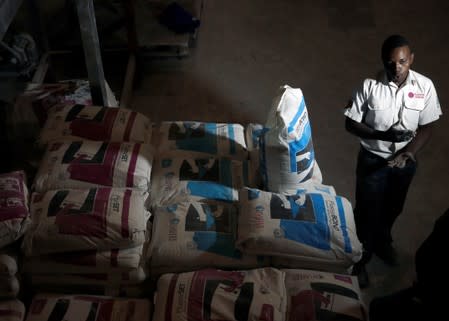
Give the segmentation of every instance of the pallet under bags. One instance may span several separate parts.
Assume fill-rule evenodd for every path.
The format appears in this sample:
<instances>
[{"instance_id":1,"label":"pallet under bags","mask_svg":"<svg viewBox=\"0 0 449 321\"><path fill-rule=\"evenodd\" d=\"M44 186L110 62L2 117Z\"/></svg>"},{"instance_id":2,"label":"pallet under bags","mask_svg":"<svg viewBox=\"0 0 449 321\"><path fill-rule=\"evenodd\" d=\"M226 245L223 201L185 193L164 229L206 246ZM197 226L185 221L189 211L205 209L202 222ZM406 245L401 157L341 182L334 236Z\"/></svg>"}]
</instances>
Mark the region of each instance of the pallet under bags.
<instances>
[{"instance_id":1,"label":"pallet under bags","mask_svg":"<svg viewBox=\"0 0 449 321\"><path fill-rule=\"evenodd\" d=\"M240 209L239 213L237 246L245 253L256 255L264 255L295 260L298 267L314 268L320 270L324 264L340 272L343 269L350 269L362 256L362 246L356 235L351 204L345 198L325 193L301 193L294 195L283 195L250 188L245 188L239 191L239 201Z\"/></svg>"},{"instance_id":2,"label":"pallet under bags","mask_svg":"<svg viewBox=\"0 0 449 321\"><path fill-rule=\"evenodd\" d=\"M21 237L26 231L30 223L29 206L29 193L26 184L26 177L24 171L15 171L13 172L0 174L0 248L12 243Z\"/></svg>"},{"instance_id":3,"label":"pallet under bags","mask_svg":"<svg viewBox=\"0 0 449 321\"><path fill-rule=\"evenodd\" d=\"M5 301L0 301L0 319L3 321L23 321L25 317L25 307L23 303L21 301L17 300L9 300Z\"/></svg>"},{"instance_id":4,"label":"pallet under bags","mask_svg":"<svg viewBox=\"0 0 449 321\"><path fill-rule=\"evenodd\" d=\"M51 142L58 141L92 140L97 141L120 142L130 142L150 144L151 140L152 125L149 119L141 113L127 109L96 106L72 105L58 105L50 109L46 122L40 132L37 142L41 147L45 146Z\"/></svg>"},{"instance_id":5,"label":"pallet under bags","mask_svg":"<svg viewBox=\"0 0 449 321\"><path fill-rule=\"evenodd\" d=\"M150 271L152 275L159 275L165 273L184 272L207 267L241 269L262 266L263 260L254 256L242 254L235 246L235 242L237 235L237 205L214 202L200 202L190 201L157 208L154 213L153 232L148 256L150 260Z\"/></svg>"},{"instance_id":6,"label":"pallet under bags","mask_svg":"<svg viewBox=\"0 0 449 321\"><path fill-rule=\"evenodd\" d=\"M248 158L245 142L244 131L243 126L239 124L223 123L215 123L184 121L174 121L170 122L162 122L157 129L153 130L154 142L154 146L157 146L158 153L174 150L184 150L202 152L214 155L234 158L242 160Z\"/></svg>"},{"instance_id":7,"label":"pallet under bags","mask_svg":"<svg viewBox=\"0 0 449 321\"><path fill-rule=\"evenodd\" d=\"M34 189L38 192L50 190L69 188L79 189L99 186L139 188L145 191L149 189L153 155L151 146L147 144L129 143L114 143L91 141L85 141L72 142L57 142L49 144L41 162L34 181Z\"/></svg>"},{"instance_id":8,"label":"pallet under bags","mask_svg":"<svg viewBox=\"0 0 449 321\"><path fill-rule=\"evenodd\" d=\"M315 155L312 140L312 136L311 127L303 94L300 88L292 88L286 85L281 87L278 94L274 100L265 125L266 130L262 136L261 147L261 171L263 180L266 187L269 191L280 193L295 193L298 184L303 183L311 179L314 175Z\"/></svg>"},{"instance_id":9,"label":"pallet under bags","mask_svg":"<svg viewBox=\"0 0 449 321\"><path fill-rule=\"evenodd\" d=\"M363 321L367 321L367 312L356 277L348 275L330 273L318 271L295 269L284 269L285 275L285 283L288 301L287 306L287 321L305 320L316 320L320 321L329 320L340 320Z\"/></svg>"},{"instance_id":10,"label":"pallet under bags","mask_svg":"<svg viewBox=\"0 0 449 321\"><path fill-rule=\"evenodd\" d=\"M130 299L101 296L80 295L37 294L32 301L27 316L26 321L57 321L61 320L80 321L142 321L150 320L151 316L151 303L146 299Z\"/></svg>"},{"instance_id":11,"label":"pallet under bags","mask_svg":"<svg viewBox=\"0 0 449 321\"><path fill-rule=\"evenodd\" d=\"M62 252L90 250L107 250L140 246L148 239L148 233L146 227L150 214L145 207L145 203L148 193L133 189L108 188L104 187L81 190L53 190L42 194L34 193L31 204L31 214L33 223L25 237L22 245L24 253L29 256Z\"/></svg>"},{"instance_id":12,"label":"pallet under bags","mask_svg":"<svg viewBox=\"0 0 449 321\"><path fill-rule=\"evenodd\" d=\"M286 294L284 282L284 273L271 267L253 270L243 271L225 271L209 269L178 274L166 274L160 277L157 283L157 291L155 297L155 308L153 321L160 321L167 320L174 321L197 320L225 320L280 321L285 320L286 306Z\"/></svg>"},{"instance_id":13,"label":"pallet under bags","mask_svg":"<svg viewBox=\"0 0 449 321\"><path fill-rule=\"evenodd\" d=\"M248 169L248 160L243 161L196 152L177 151L164 154L158 157L154 162L151 181L151 207L162 206L190 199L209 199L232 202L238 200L238 190L244 186L253 186Z\"/></svg>"}]
</instances>

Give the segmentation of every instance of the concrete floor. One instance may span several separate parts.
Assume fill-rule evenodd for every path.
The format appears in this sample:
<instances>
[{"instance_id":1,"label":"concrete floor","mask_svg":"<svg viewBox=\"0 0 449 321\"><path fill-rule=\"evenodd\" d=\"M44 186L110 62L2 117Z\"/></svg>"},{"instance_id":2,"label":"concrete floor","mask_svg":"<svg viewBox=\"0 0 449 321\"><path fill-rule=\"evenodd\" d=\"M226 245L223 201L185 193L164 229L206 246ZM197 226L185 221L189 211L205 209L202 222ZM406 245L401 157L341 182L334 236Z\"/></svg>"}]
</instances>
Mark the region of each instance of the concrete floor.
<instances>
[{"instance_id":1,"label":"concrete floor","mask_svg":"<svg viewBox=\"0 0 449 321\"><path fill-rule=\"evenodd\" d=\"M169 120L193 120L246 123L251 122L264 123L272 100L279 86L285 84L303 89L311 120L316 156L323 173L324 183L334 186L338 194L354 200L355 169L358 141L344 130L343 108L353 89L364 78L372 75L381 67L380 46L385 37L393 33L403 34L411 41L415 54L413 69L428 76L434 81L445 115L438 121L431 141L419 155L419 169L408 195L404 211L394 226L394 243L400 255L400 267L389 268L375 257L367 267L373 284L363 292L367 305L373 297L386 294L410 285L414 278L414 253L430 232L436 219L449 205L448 193L446 185L449 180L449 144L445 130L449 124L446 107L449 100L448 62L449 52L449 29L448 22L449 2L445 0L409 1L386 0L366 1L349 0L343 1L320 0L308 1L286 0L269 1L251 0L230 1L226 0L206 0L197 45L189 58L146 61L143 81L133 94L133 108L151 117L154 121Z\"/></svg>"}]
</instances>

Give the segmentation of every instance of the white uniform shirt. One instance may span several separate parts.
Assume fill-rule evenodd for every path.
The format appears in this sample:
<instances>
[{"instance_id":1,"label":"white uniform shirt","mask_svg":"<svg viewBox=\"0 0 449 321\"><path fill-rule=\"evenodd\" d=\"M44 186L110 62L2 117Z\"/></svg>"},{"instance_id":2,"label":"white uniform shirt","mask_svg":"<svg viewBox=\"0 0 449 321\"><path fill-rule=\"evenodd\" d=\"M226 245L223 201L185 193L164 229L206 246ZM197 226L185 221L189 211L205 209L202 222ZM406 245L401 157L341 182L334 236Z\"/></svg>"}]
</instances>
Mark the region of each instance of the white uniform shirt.
<instances>
[{"instance_id":1,"label":"white uniform shirt","mask_svg":"<svg viewBox=\"0 0 449 321\"><path fill-rule=\"evenodd\" d=\"M389 82L384 72L380 73L378 79L365 79L362 88L355 92L352 99L352 105L346 108L344 114L351 119L357 122L362 122L375 130L384 131L388 130L393 124L395 129L402 130L410 130L415 131L420 126L428 124L437 120L442 113L440 105L434 85L430 79L416 72L410 70L404 85L400 88L393 82ZM392 157L396 152L406 146L409 141L396 143L378 140L368 139L361 139L361 144L364 148L373 153L387 159Z\"/></svg>"}]
</instances>

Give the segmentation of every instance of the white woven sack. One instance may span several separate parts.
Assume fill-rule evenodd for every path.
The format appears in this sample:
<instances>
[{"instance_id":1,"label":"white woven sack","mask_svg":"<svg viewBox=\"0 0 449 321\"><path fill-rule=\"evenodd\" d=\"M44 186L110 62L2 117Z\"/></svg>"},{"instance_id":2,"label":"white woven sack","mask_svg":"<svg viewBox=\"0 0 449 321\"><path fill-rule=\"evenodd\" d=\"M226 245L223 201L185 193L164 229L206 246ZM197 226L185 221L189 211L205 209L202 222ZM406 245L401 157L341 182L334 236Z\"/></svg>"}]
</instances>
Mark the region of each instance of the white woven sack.
<instances>
[{"instance_id":1,"label":"white woven sack","mask_svg":"<svg viewBox=\"0 0 449 321\"><path fill-rule=\"evenodd\" d=\"M327 193L306 193L288 196L254 189L245 188L240 191L239 196L240 212L238 226L238 236L237 245L243 252L255 255L269 255L275 257L293 258L311 264L317 260L332 263L339 267L343 266L349 268L360 259L362 252L362 246L357 237L354 223L352 207L349 201L342 197L331 195ZM320 269L318 264L314 269Z\"/></svg>"},{"instance_id":2,"label":"white woven sack","mask_svg":"<svg viewBox=\"0 0 449 321\"><path fill-rule=\"evenodd\" d=\"M150 266L151 275L159 275L164 273L183 272L209 267L233 269L254 268L263 265L261 261L255 256L244 255L234 246L237 235L237 209L236 205L214 202L204 203L192 201L157 208L154 214L153 232L149 250Z\"/></svg>"},{"instance_id":3,"label":"white woven sack","mask_svg":"<svg viewBox=\"0 0 449 321\"><path fill-rule=\"evenodd\" d=\"M103 296L79 295L37 294L32 301L27 316L26 321L43 321L54 320L64 320L115 321L125 321L150 320L151 304L149 300L143 299L118 298Z\"/></svg>"},{"instance_id":4,"label":"white woven sack","mask_svg":"<svg viewBox=\"0 0 449 321\"><path fill-rule=\"evenodd\" d=\"M39 135L37 142L40 146L45 146L49 143L55 141L74 141L84 139L97 141L118 142L130 142L150 144L151 142L152 125L148 117L138 112L129 109L95 106L73 105L59 105L50 109L46 121Z\"/></svg>"},{"instance_id":5,"label":"white woven sack","mask_svg":"<svg viewBox=\"0 0 449 321\"><path fill-rule=\"evenodd\" d=\"M91 273L89 274L98 273L126 272L138 268L142 260L143 252L143 245L124 249L115 249L107 251L100 251L94 250L74 252L60 253L39 256L25 257L22 269L24 273L45 274L50 273L54 274L67 273Z\"/></svg>"},{"instance_id":6,"label":"white woven sack","mask_svg":"<svg viewBox=\"0 0 449 321\"><path fill-rule=\"evenodd\" d=\"M267 181L263 179L265 171L264 167L260 165L264 163L263 159L264 155L261 151L262 137L267 129L262 126L264 125L251 123L247 125L245 131L246 139L246 143L248 147L250 163L248 167L251 172L250 174L254 181L256 186L262 186ZM323 180L322 174L319 166L316 160L314 161L312 177L304 182L296 184L296 189L303 189L307 186L311 184L321 184Z\"/></svg>"},{"instance_id":7,"label":"white woven sack","mask_svg":"<svg viewBox=\"0 0 449 321\"><path fill-rule=\"evenodd\" d=\"M219 157L203 153L178 151L169 153L159 157L154 162L151 181L151 207L164 206L189 199L194 199L198 200L209 199L232 202L238 200L238 190L244 186L254 186L249 176L248 165L248 161L243 161L233 160L229 158Z\"/></svg>"},{"instance_id":8,"label":"white woven sack","mask_svg":"<svg viewBox=\"0 0 449 321\"><path fill-rule=\"evenodd\" d=\"M155 308L153 321L170 320L174 321L197 320L243 320L254 321L264 320L281 321L285 320L286 306L286 294L284 282L284 273L276 269L269 268L241 271L223 271L210 269L178 274L166 274L160 277L157 283L157 292L155 298Z\"/></svg>"},{"instance_id":9,"label":"white woven sack","mask_svg":"<svg viewBox=\"0 0 449 321\"><path fill-rule=\"evenodd\" d=\"M31 211L33 223L25 237L22 245L24 253L28 256L32 256L62 252L90 250L107 250L140 246L147 240L146 224L150 216L144 205L148 193L133 189L103 188L94 188L85 190L59 190L49 191L43 194L34 193L32 198Z\"/></svg>"},{"instance_id":10,"label":"white woven sack","mask_svg":"<svg viewBox=\"0 0 449 321\"><path fill-rule=\"evenodd\" d=\"M18 294L20 289L20 284L18 280L15 276L0 276L0 299L8 299L17 297Z\"/></svg>"},{"instance_id":11,"label":"white woven sack","mask_svg":"<svg viewBox=\"0 0 449 321\"><path fill-rule=\"evenodd\" d=\"M294 194L313 193L322 193L337 196L334 186L326 185L319 183L318 183L313 180L310 180L305 183L303 183L299 184L297 189Z\"/></svg>"},{"instance_id":12,"label":"white woven sack","mask_svg":"<svg viewBox=\"0 0 449 321\"><path fill-rule=\"evenodd\" d=\"M21 301L17 300L6 300L4 301L0 301L0 312L1 320L4 321L23 321L25 317L25 307L23 303Z\"/></svg>"},{"instance_id":13,"label":"white woven sack","mask_svg":"<svg viewBox=\"0 0 449 321\"><path fill-rule=\"evenodd\" d=\"M34 183L34 191L41 192L49 190L73 188L78 189L100 186L119 187L130 187L145 190L149 189L153 155L151 146L146 144L130 143L113 143L89 141L50 143L47 148L39 167Z\"/></svg>"},{"instance_id":14,"label":"white woven sack","mask_svg":"<svg viewBox=\"0 0 449 321\"><path fill-rule=\"evenodd\" d=\"M193 121L169 121L161 123L153 132L154 144L160 153L173 150L181 150L202 152L214 155L243 160L248 158L244 134L244 128L241 124L223 123L213 123Z\"/></svg>"},{"instance_id":15,"label":"white woven sack","mask_svg":"<svg viewBox=\"0 0 449 321\"><path fill-rule=\"evenodd\" d=\"M287 316L286 320L343 320L364 321L368 320L366 305L363 301L357 278L350 275L337 274L318 271L294 269L285 269L285 283L288 300Z\"/></svg>"},{"instance_id":16,"label":"white woven sack","mask_svg":"<svg viewBox=\"0 0 449 321\"><path fill-rule=\"evenodd\" d=\"M21 237L26 231L30 223L29 206L29 193L26 184L26 174L22 171L13 171L15 172L4 173L0 174L0 248L12 243Z\"/></svg>"},{"instance_id":17,"label":"white woven sack","mask_svg":"<svg viewBox=\"0 0 449 321\"><path fill-rule=\"evenodd\" d=\"M0 254L0 277L3 276L13 276L17 273L18 269L17 260L11 256L6 254Z\"/></svg>"},{"instance_id":18,"label":"white woven sack","mask_svg":"<svg viewBox=\"0 0 449 321\"><path fill-rule=\"evenodd\" d=\"M308 114L302 91L298 88L292 88L286 85L281 87L278 94L274 100L267 120L265 126L267 130L264 134L261 144L261 148L262 174L265 184L269 191L281 193L295 193L298 184L303 183L312 178L313 174L315 159L315 155L312 140L311 126L309 120Z\"/></svg>"}]
</instances>

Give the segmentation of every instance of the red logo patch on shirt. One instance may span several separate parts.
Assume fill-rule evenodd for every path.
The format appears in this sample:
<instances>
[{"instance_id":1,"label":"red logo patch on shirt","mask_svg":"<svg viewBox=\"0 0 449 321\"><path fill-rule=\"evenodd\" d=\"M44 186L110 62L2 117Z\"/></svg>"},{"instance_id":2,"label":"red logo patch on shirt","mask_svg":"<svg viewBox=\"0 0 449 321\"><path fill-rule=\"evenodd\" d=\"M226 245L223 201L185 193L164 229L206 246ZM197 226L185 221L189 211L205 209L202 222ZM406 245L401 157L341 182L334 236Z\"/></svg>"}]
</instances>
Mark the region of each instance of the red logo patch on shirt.
<instances>
[{"instance_id":1,"label":"red logo patch on shirt","mask_svg":"<svg viewBox=\"0 0 449 321\"><path fill-rule=\"evenodd\" d=\"M424 98L424 94L422 93L417 93L409 92L408 95L409 98L413 98L422 99Z\"/></svg>"}]
</instances>

